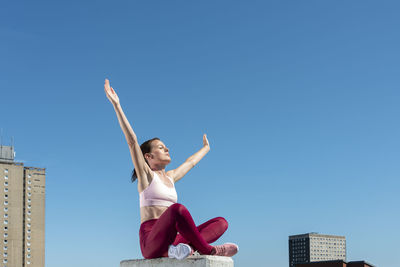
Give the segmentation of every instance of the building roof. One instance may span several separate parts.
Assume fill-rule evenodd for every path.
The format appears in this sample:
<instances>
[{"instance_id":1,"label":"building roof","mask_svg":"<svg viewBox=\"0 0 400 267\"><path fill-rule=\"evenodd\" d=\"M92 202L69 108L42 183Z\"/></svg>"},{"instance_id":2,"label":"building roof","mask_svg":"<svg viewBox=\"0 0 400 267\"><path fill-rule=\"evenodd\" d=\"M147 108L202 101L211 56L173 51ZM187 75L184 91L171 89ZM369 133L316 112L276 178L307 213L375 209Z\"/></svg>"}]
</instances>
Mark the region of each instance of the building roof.
<instances>
[{"instance_id":1,"label":"building roof","mask_svg":"<svg viewBox=\"0 0 400 267\"><path fill-rule=\"evenodd\" d=\"M0 145L0 161L5 162L13 162L14 160L15 155L14 148L13 146L6 146Z\"/></svg>"},{"instance_id":2,"label":"building roof","mask_svg":"<svg viewBox=\"0 0 400 267\"><path fill-rule=\"evenodd\" d=\"M320 234L313 232L312 233L308 233L296 235L293 235L289 236L289 240L292 239L305 238L313 236L319 237L334 238L338 238L345 239L345 236L338 236L334 235Z\"/></svg>"},{"instance_id":3,"label":"building roof","mask_svg":"<svg viewBox=\"0 0 400 267\"><path fill-rule=\"evenodd\" d=\"M352 261L347 263L359 263L370 266L371 267L375 267L375 266L365 261Z\"/></svg>"}]
</instances>

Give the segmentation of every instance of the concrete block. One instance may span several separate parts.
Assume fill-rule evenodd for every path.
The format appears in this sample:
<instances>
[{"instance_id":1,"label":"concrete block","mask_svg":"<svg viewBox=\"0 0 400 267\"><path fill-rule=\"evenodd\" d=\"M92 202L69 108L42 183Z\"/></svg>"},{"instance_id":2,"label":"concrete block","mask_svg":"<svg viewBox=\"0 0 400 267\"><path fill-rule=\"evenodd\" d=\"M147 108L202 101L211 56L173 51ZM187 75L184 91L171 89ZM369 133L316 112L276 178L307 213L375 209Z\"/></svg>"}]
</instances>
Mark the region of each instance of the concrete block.
<instances>
[{"instance_id":1,"label":"concrete block","mask_svg":"<svg viewBox=\"0 0 400 267\"><path fill-rule=\"evenodd\" d=\"M217 256L203 255L197 256L191 256L183 260L179 260L167 258L146 259L126 260L121 261L120 267L233 267L234 265L232 258L228 257Z\"/></svg>"}]
</instances>

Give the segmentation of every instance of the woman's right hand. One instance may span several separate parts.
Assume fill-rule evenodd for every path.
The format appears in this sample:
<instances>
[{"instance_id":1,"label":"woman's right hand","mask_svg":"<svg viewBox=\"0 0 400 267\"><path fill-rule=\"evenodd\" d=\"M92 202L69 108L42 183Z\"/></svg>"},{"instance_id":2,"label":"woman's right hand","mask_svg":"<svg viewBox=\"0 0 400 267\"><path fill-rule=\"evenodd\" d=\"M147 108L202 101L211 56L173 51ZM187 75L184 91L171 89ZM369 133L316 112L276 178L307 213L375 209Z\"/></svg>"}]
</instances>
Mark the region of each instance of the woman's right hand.
<instances>
[{"instance_id":1,"label":"woman's right hand","mask_svg":"<svg viewBox=\"0 0 400 267\"><path fill-rule=\"evenodd\" d=\"M209 149L210 149L209 140L208 142L207 136L205 133L203 136L203 147L205 147Z\"/></svg>"},{"instance_id":2,"label":"woman's right hand","mask_svg":"<svg viewBox=\"0 0 400 267\"><path fill-rule=\"evenodd\" d=\"M110 87L110 84L108 79L106 79L105 82L104 87L106 95L110 102L114 105L119 104L119 98L118 96L112 87Z\"/></svg>"}]
</instances>

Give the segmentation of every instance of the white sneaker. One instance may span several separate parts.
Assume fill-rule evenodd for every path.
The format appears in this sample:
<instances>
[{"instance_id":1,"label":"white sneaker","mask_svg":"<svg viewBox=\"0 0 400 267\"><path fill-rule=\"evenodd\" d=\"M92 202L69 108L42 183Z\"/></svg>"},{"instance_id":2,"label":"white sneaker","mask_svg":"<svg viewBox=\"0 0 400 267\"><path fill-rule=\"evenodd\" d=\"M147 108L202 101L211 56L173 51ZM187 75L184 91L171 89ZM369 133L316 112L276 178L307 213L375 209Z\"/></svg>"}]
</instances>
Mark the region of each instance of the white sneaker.
<instances>
[{"instance_id":1,"label":"white sneaker","mask_svg":"<svg viewBox=\"0 0 400 267\"><path fill-rule=\"evenodd\" d=\"M171 258L175 258L179 260L185 259L186 258L192 254L192 249L189 245L182 243L177 244L179 245L173 246L175 245L170 245L168 251L168 257Z\"/></svg>"}]
</instances>

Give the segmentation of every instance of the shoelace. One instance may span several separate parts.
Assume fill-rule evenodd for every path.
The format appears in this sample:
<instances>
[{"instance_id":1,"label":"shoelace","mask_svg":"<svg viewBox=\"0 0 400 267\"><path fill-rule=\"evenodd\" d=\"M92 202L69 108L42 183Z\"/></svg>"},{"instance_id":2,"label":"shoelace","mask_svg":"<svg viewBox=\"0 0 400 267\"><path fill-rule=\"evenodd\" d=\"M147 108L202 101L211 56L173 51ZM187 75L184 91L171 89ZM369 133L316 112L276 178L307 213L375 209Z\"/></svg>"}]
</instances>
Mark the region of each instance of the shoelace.
<instances>
[{"instance_id":1,"label":"shoelace","mask_svg":"<svg viewBox=\"0 0 400 267\"><path fill-rule=\"evenodd\" d=\"M220 245L222 246L215 246L216 250L216 255L221 255L219 256L225 255L226 251L226 249L224 245Z\"/></svg>"}]
</instances>

